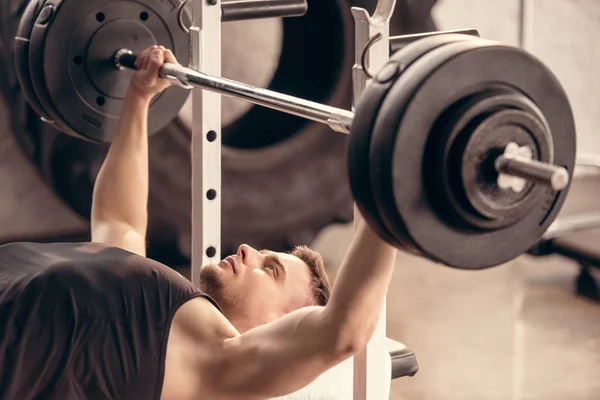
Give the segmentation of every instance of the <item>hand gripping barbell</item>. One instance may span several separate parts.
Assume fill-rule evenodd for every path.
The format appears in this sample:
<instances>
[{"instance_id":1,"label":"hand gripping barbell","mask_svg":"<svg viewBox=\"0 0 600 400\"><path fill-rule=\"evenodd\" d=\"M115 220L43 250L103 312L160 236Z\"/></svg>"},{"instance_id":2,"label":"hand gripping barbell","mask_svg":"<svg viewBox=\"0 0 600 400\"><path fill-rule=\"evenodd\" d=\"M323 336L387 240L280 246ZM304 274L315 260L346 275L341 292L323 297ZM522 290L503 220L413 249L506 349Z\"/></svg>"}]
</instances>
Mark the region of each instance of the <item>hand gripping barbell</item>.
<instances>
[{"instance_id":1,"label":"hand gripping barbell","mask_svg":"<svg viewBox=\"0 0 600 400\"><path fill-rule=\"evenodd\" d=\"M335 131L348 133L348 170L351 189L358 206L370 227L385 241L399 248L456 268L477 269L501 264L525 252L537 242L558 213L566 197L575 160L575 127L569 102L563 89L552 73L535 57L520 49L473 36L453 34L425 36L402 47L374 77L358 102L354 113L203 73L179 65L163 64L159 76L175 81L178 86L170 89L186 92L185 88L198 87L327 124ZM65 82L74 69L112 68L105 75L114 77L115 71L135 68L135 56L127 42L137 28L119 24L112 41L97 42L97 32L85 39L75 35L67 56L52 59L68 62L69 75L44 60L41 67L46 78L55 73L54 81ZM100 134L102 126L81 114L76 128L53 107L50 116L63 131L91 140L105 141L111 131ZM151 116L170 103L159 96L152 106ZM81 95L69 98L70 93L60 99L64 102L91 104ZM32 42L29 51L49 54L44 45ZM93 93L92 85L80 80L85 87L76 89L77 93ZM45 35L45 43L57 43L50 29ZM36 92L43 92L39 78L32 81ZM30 60L42 60L42 56L29 54ZM92 107L100 114L106 104ZM56 87L46 101L56 97ZM55 44L52 50L61 51Z\"/></svg>"}]
</instances>

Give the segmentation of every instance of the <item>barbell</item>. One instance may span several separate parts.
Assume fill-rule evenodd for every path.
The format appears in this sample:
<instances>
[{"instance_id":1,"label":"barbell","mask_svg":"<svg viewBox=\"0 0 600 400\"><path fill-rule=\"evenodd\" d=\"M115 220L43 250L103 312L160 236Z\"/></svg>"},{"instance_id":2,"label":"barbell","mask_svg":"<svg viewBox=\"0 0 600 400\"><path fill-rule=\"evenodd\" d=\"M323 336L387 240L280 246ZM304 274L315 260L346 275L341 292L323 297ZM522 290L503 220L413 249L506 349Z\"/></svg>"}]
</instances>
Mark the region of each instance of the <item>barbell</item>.
<instances>
[{"instance_id":1,"label":"barbell","mask_svg":"<svg viewBox=\"0 0 600 400\"><path fill-rule=\"evenodd\" d=\"M411 38L375 75L352 112L203 73L180 65L164 63L158 75L177 83L153 100L150 113L150 133L169 122L181 107L191 87L198 87L329 125L333 131L348 133L348 173L353 196L368 224L383 240L401 249L456 268L471 269L488 268L508 261L532 248L558 214L567 194L575 160L575 128L569 100L554 74L534 56L521 49L469 35L450 33ZM176 16L160 1L132 2L76 2L72 0L32 0L23 16L17 36L16 59L19 80L33 108L66 133L88 140L108 143L131 75L125 71L135 69L135 53L155 43L170 47L183 65L187 60Z\"/></svg>"}]
</instances>

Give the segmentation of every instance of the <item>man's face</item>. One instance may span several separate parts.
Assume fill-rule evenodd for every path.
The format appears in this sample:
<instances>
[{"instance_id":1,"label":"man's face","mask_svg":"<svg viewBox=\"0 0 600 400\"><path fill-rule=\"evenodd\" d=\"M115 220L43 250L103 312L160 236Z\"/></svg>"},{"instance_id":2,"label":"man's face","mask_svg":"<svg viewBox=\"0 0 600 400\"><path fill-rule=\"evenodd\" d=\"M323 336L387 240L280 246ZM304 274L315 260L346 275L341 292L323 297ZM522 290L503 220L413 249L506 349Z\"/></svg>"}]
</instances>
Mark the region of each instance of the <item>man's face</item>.
<instances>
[{"instance_id":1,"label":"man's face","mask_svg":"<svg viewBox=\"0 0 600 400\"><path fill-rule=\"evenodd\" d=\"M311 303L311 274L307 265L300 259L290 254L273 252L265 250L258 251L247 245L241 245L235 255L227 257L218 263L204 266L200 272L200 288L217 301L223 310L225 315L239 331L243 332L276 319L291 311Z\"/></svg>"}]
</instances>

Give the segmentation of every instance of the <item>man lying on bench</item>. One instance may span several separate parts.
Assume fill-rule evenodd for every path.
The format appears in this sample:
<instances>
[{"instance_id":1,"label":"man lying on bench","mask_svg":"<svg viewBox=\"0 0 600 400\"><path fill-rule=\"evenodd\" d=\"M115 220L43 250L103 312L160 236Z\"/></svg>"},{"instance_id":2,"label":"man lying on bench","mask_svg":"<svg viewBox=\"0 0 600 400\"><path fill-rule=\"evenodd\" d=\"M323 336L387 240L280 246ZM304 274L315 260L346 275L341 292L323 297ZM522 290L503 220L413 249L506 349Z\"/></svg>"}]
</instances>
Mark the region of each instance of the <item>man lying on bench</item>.
<instances>
[{"instance_id":1,"label":"man lying on bench","mask_svg":"<svg viewBox=\"0 0 600 400\"><path fill-rule=\"evenodd\" d=\"M91 243L14 243L0 247L0 369L0 399L177 399L260 399L285 395L301 389L325 372L363 349L373 334L393 270L396 249L384 243L361 220L336 282L331 292L320 254L301 246L288 253L278 253L242 245L234 255L201 269L201 284L199 288L168 267L145 257L148 189L148 149L147 130L148 106L152 98L170 85L157 76L163 62L177 63L171 51L155 46L144 51L137 59L138 71L133 74L112 145L95 183L91 221Z\"/></svg>"}]
</instances>

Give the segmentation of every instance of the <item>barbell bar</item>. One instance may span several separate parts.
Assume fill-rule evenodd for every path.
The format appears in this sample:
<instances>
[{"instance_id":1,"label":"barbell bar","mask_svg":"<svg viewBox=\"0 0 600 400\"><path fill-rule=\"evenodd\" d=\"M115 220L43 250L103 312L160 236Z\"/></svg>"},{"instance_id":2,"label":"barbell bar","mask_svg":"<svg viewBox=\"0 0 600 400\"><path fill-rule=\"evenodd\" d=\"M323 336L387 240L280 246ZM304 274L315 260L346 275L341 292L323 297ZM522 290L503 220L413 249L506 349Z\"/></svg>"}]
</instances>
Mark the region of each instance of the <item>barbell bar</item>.
<instances>
[{"instance_id":1,"label":"barbell bar","mask_svg":"<svg viewBox=\"0 0 600 400\"><path fill-rule=\"evenodd\" d=\"M495 168L498 173L541 183L549 186L556 191L564 189L568 185L569 179L569 174L565 168L542 162L536 160L528 159L510 158L503 155L495 159Z\"/></svg>"},{"instance_id":2,"label":"barbell bar","mask_svg":"<svg viewBox=\"0 0 600 400\"><path fill-rule=\"evenodd\" d=\"M479 38L475 31L426 34L393 40L400 48L379 71L363 72L372 78L352 112L203 73L179 65L163 64L159 75L176 83L150 102L149 135L158 131L176 115L193 86L322 123L337 132L348 133L347 171L352 195L367 223L383 240L401 249L456 268L469 269L487 268L509 261L533 247L556 217L565 200L575 160L575 126L570 104L563 87L543 63L522 49ZM19 81L30 103L38 103L54 122L57 129L80 139L109 144L135 64L135 53L157 43L171 49L183 65L187 65L186 44L189 39L179 26L177 11L161 1L88 3L71 0L46 0L41 11L28 6L29 18L22 19L16 43L31 44L14 47L20 61L16 66L21 72ZM49 14L42 11L60 1Z\"/></svg>"},{"instance_id":3,"label":"barbell bar","mask_svg":"<svg viewBox=\"0 0 600 400\"><path fill-rule=\"evenodd\" d=\"M221 22L231 22L257 19L278 18L297 17L304 16L308 10L308 5L306 0L232 0L221 2ZM184 22L184 11L186 6L190 0L184 0L179 4L177 12L177 19L180 27L184 32L189 33L189 29Z\"/></svg>"},{"instance_id":4,"label":"barbell bar","mask_svg":"<svg viewBox=\"0 0 600 400\"><path fill-rule=\"evenodd\" d=\"M343 133L349 133L354 115L352 112L303 99L262 88L260 88L224 78L211 76L177 64L164 63L158 72L160 77L173 81L183 87L188 88L194 86L270 108L328 125L335 131ZM115 52L114 59L115 67L119 69L126 68L136 70L135 61L137 56L127 49L121 49Z\"/></svg>"},{"instance_id":5,"label":"barbell bar","mask_svg":"<svg viewBox=\"0 0 600 400\"><path fill-rule=\"evenodd\" d=\"M333 131L349 134L355 114L350 111L299 98L274 91L257 87L221 77L216 77L176 64L164 63L159 70L159 77L168 79L185 88L197 87L294 115L328 125ZM564 189L569 184L569 174L565 168L545 162L501 155L496 158L494 165L497 173L528 180L548 186L556 191ZM136 70L135 63L137 56L127 49L120 49L115 52L113 59L116 69L126 68ZM408 43L414 41L413 37L402 43ZM476 35L476 32L470 33Z\"/></svg>"},{"instance_id":6,"label":"barbell bar","mask_svg":"<svg viewBox=\"0 0 600 400\"><path fill-rule=\"evenodd\" d=\"M298 17L306 14L308 10L307 0L234 0L221 2L222 14L222 22L242 21L243 20L273 18Z\"/></svg>"}]
</instances>

